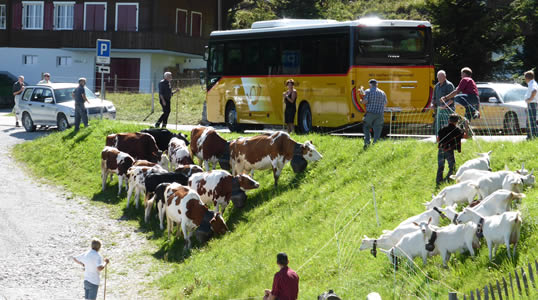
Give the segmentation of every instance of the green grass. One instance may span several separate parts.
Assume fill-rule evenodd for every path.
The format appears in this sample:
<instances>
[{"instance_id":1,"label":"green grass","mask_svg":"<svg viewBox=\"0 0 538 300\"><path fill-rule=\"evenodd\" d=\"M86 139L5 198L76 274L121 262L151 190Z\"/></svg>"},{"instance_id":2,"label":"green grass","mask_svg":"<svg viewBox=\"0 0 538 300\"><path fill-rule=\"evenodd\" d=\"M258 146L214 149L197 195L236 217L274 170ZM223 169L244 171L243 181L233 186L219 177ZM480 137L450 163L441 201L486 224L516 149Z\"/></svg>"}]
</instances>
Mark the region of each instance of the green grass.
<instances>
[{"instance_id":1,"label":"green grass","mask_svg":"<svg viewBox=\"0 0 538 300\"><path fill-rule=\"evenodd\" d=\"M175 124L176 118L176 103L177 101L178 121L179 124L198 124L201 119L203 106L205 99L205 91L201 89L200 85L194 85L181 89L179 95L174 95L172 99L171 112L169 118L169 124ZM122 120L138 122L142 122L150 113L152 100L151 93L146 94L128 93L107 93L106 98L115 104L117 111L117 119ZM145 122L154 124L162 113L162 109L159 103L158 93L154 94L154 112Z\"/></svg>"},{"instance_id":2,"label":"green grass","mask_svg":"<svg viewBox=\"0 0 538 300\"><path fill-rule=\"evenodd\" d=\"M51 134L37 140L16 146L14 152L16 158L26 163L33 173L50 181L64 186L75 193L112 207L116 214L126 216L133 224L137 224L159 248L153 256L173 266L173 271L153 283L163 290L167 298L180 299L225 299L263 296L263 289L271 287L272 278L277 269L275 262L277 252L286 251L290 258L290 265L300 276L300 299L312 299L328 289L333 289L344 299L360 299L372 291L378 291L386 299L430 298L447 299L448 288L467 293L505 275L515 268L507 259L505 250L502 246L492 264L488 262L487 247L483 246L474 260L466 254L454 255L447 269L441 268L441 257L433 257L425 268L419 258L414 267L401 267L395 275L386 257L380 253L376 259L367 252L358 252L363 235L378 236L383 229L391 229L404 219L425 210L421 204L432 197L436 168L436 145L411 140L383 141L363 152L361 140L318 135L294 136L297 141L312 140L324 157L321 161L310 165L303 174L294 174L289 166L284 168L278 189L274 189L272 175L269 171L256 171L255 178L262 184L259 189L248 193L248 204L241 210L229 207L225 214L231 232L204 245L195 245L189 253L183 252L184 241L182 237L171 242L167 242L154 217L150 224L144 224L142 209L125 209L125 196L116 198L116 179L105 193L100 192L99 154L104 144L105 134L122 131L134 131L143 127L107 121L95 121L90 128L81 130L76 136L71 130ZM462 153L455 156L458 163L474 157L474 152L492 150L492 169L503 169L506 163L513 170L524 162L527 168L538 168L536 157L538 142L512 144L467 141L464 145ZM538 258L537 191L530 188L520 208L524 222L516 263L519 267ZM372 197L372 185L375 189L381 226L377 227ZM224 134L229 139L239 136L235 134Z\"/></svg>"}]
</instances>

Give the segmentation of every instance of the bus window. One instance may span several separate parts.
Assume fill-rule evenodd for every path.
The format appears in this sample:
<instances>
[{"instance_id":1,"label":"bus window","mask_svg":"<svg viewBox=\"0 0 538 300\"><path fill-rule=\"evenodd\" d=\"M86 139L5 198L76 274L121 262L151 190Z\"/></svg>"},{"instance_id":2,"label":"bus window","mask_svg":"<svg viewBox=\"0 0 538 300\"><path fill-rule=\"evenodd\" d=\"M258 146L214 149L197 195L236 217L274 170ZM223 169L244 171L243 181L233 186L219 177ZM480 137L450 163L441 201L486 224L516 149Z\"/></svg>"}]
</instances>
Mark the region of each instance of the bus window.
<instances>
[{"instance_id":1,"label":"bus window","mask_svg":"<svg viewBox=\"0 0 538 300\"><path fill-rule=\"evenodd\" d=\"M366 63L387 63L388 60L395 62L424 64L430 62L429 51L429 45L430 41L429 36L430 33L427 28L408 28L402 27L390 28L365 27L356 29L355 38L355 64Z\"/></svg>"},{"instance_id":2,"label":"bus window","mask_svg":"<svg viewBox=\"0 0 538 300\"><path fill-rule=\"evenodd\" d=\"M301 74L314 74L318 73L317 69L318 65L317 55L318 45L318 40L314 38L310 37L306 37L302 39L301 48Z\"/></svg>"},{"instance_id":3,"label":"bus window","mask_svg":"<svg viewBox=\"0 0 538 300\"><path fill-rule=\"evenodd\" d=\"M224 45L222 44L214 44L210 46L210 50L208 63L209 67L209 73L215 73L219 74L223 73L223 63L224 49Z\"/></svg>"},{"instance_id":4,"label":"bus window","mask_svg":"<svg viewBox=\"0 0 538 300\"><path fill-rule=\"evenodd\" d=\"M263 70L264 70L262 74L267 75L274 75L281 74L281 68L280 57L279 44L278 40L274 39L269 39L271 40L266 40L262 42L263 56L262 65L263 63Z\"/></svg>"},{"instance_id":5,"label":"bus window","mask_svg":"<svg viewBox=\"0 0 538 300\"><path fill-rule=\"evenodd\" d=\"M226 54L225 59L226 61L224 69L224 73L227 75L241 75L242 63L243 60L241 48L241 44L237 42L233 42L235 43L230 43L226 44L226 48L225 50Z\"/></svg>"},{"instance_id":6,"label":"bus window","mask_svg":"<svg viewBox=\"0 0 538 300\"><path fill-rule=\"evenodd\" d=\"M320 58L329 58L327 59L320 59L319 62L321 64L321 68L320 73L327 74L346 73L349 67L348 44L347 40L344 35L340 36L331 36L321 37L319 40L319 44L318 49Z\"/></svg>"},{"instance_id":7,"label":"bus window","mask_svg":"<svg viewBox=\"0 0 538 300\"><path fill-rule=\"evenodd\" d=\"M289 38L281 39L281 44L282 50L281 54L282 72L284 74L300 74L300 69L301 53L299 43L297 38L291 37Z\"/></svg>"},{"instance_id":8,"label":"bus window","mask_svg":"<svg viewBox=\"0 0 538 300\"><path fill-rule=\"evenodd\" d=\"M244 44L245 58L244 56L245 64L243 65L244 69L243 74L246 75L260 75L264 74L263 66L260 62L261 58L261 47L259 41L253 40L255 41L245 41Z\"/></svg>"}]
</instances>

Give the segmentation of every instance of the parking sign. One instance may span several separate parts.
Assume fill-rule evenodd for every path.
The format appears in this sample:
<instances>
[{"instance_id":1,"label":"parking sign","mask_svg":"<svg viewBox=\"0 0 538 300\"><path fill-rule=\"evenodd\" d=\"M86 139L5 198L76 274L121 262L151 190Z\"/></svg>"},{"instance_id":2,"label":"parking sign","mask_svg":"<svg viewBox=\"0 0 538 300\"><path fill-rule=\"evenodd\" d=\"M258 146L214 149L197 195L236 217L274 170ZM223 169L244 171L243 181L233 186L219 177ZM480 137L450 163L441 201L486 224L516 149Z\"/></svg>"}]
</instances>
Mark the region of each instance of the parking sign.
<instances>
[{"instance_id":1,"label":"parking sign","mask_svg":"<svg viewBox=\"0 0 538 300\"><path fill-rule=\"evenodd\" d=\"M99 64L110 64L110 63L111 41L109 40L98 39L96 45L97 43L96 56L96 63Z\"/></svg>"}]
</instances>

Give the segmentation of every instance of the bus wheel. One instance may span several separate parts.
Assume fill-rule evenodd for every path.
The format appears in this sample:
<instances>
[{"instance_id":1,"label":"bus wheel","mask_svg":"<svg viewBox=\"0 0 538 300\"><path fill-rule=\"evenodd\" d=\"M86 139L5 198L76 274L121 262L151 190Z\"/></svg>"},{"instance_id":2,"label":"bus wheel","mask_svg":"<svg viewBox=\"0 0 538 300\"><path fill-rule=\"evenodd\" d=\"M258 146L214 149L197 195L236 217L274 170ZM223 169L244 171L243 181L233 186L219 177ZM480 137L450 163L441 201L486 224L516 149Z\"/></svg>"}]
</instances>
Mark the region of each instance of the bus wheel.
<instances>
[{"instance_id":1,"label":"bus wheel","mask_svg":"<svg viewBox=\"0 0 538 300\"><path fill-rule=\"evenodd\" d=\"M306 134L311 132L312 130L312 116L310 108L308 104L304 103L300 105L300 106L298 114L298 123L297 130L301 133Z\"/></svg>"},{"instance_id":2,"label":"bus wheel","mask_svg":"<svg viewBox=\"0 0 538 300\"><path fill-rule=\"evenodd\" d=\"M225 121L226 125L231 132L240 132L241 128L237 121L237 112L234 103L230 101L226 106L225 117Z\"/></svg>"}]
</instances>

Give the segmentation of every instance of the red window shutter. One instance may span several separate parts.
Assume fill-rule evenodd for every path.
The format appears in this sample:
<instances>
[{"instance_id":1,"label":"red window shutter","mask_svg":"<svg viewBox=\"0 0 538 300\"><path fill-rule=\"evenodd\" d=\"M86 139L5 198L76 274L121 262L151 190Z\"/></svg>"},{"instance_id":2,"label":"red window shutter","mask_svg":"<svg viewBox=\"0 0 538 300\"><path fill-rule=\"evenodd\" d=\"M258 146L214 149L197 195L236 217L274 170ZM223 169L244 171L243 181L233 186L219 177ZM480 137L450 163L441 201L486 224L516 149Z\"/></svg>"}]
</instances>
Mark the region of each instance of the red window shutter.
<instances>
[{"instance_id":1,"label":"red window shutter","mask_svg":"<svg viewBox=\"0 0 538 300\"><path fill-rule=\"evenodd\" d=\"M44 7L44 24L43 29L46 30L52 30L53 28L54 10L54 6L52 2L45 2Z\"/></svg>"},{"instance_id":2,"label":"red window shutter","mask_svg":"<svg viewBox=\"0 0 538 300\"><path fill-rule=\"evenodd\" d=\"M22 27L22 3L20 2L16 3L13 3L12 6L12 28L16 30L20 30Z\"/></svg>"},{"instance_id":3,"label":"red window shutter","mask_svg":"<svg viewBox=\"0 0 538 300\"><path fill-rule=\"evenodd\" d=\"M78 3L74 5L74 30L81 30L83 29L84 19L84 6L82 3Z\"/></svg>"},{"instance_id":4,"label":"red window shutter","mask_svg":"<svg viewBox=\"0 0 538 300\"><path fill-rule=\"evenodd\" d=\"M137 31L136 25L137 9L136 5L119 5L117 13L118 14L117 23L117 31Z\"/></svg>"},{"instance_id":5,"label":"red window shutter","mask_svg":"<svg viewBox=\"0 0 538 300\"><path fill-rule=\"evenodd\" d=\"M187 12L185 11L177 11L177 25L176 29L177 33L181 35L185 35L187 32L187 25L186 27L187 21Z\"/></svg>"},{"instance_id":6,"label":"red window shutter","mask_svg":"<svg viewBox=\"0 0 538 300\"><path fill-rule=\"evenodd\" d=\"M105 15L105 5L91 5L94 6L94 17L95 15L94 24L94 30L97 31L104 31L105 29L104 25Z\"/></svg>"},{"instance_id":7,"label":"red window shutter","mask_svg":"<svg viewBox=\"0 0 538 300\"><path fill-rule=\"evenodd\" d=\"M201 15L199 14L192 14L192 36L194 37L198 37L202 36L200 34L202 24L201 23Z\"/></svg>"}]
</instances>

